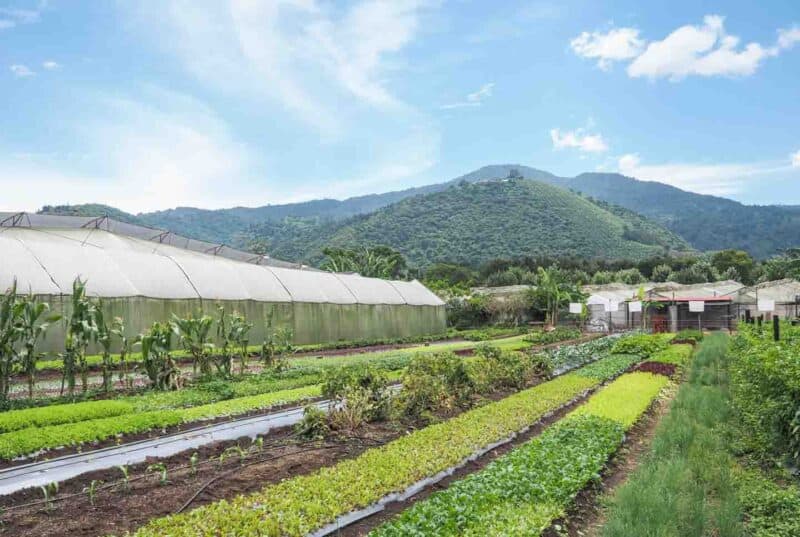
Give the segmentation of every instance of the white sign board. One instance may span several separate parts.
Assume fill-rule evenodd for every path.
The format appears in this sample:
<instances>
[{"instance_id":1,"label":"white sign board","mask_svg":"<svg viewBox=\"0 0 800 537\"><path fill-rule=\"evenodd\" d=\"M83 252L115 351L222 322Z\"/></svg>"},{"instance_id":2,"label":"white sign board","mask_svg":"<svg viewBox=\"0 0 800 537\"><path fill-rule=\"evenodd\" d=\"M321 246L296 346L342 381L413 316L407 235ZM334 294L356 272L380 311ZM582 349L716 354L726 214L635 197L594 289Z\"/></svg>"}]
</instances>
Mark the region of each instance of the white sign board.
<instances>
[{"instance_id":1,"label":"white sign board","mask_svg":"<svg viewBox=\"0 0 800 537\"><path fill-rule=\"evenodd\" d=\"M692 312L703 312L704 310L704 301L689 301L689 311Z\"/></svg>"},{"instance_id":2,"label":"white sign board","mask_svg":"<svg viewBox=\"0 0 800 537\"><path fill-rule=\"evenodd\" d=\"M619 303L615 301L610 301L605 304L605 311L608 312L614 312L618 311Z\"/></svg>"},{"instance_id":3,"label":"white sign board","mask_svg":"<svg viewBox=\"0 0 800 537\"><path fill-rule=\"evenodd\" d=\"M628 311L632 313L641 312L642 310L642 302L640 301L632 301L628 303Z\"/></svg>"},{"instance_id":4,"label":"white sign board","mask_svg":"<svg viewBox=\"0 0 800 537\"><path fill-rule=\"evenodd\" d=\"M758 311L769 312L773 312L775 308L775 301L771 300L759 299L757 305Z\"/></svg>"},{"instance_id":5,"label":"white sign board","mask_svg":"<svg viewBox=\"0 0 800 537\"><path fill-rule=\"evenodd\" d=\"M580 303L570 303L569 306L569 313L574 314L581 314L583 310L582 304Z\"/></svg>"}]
</instances>

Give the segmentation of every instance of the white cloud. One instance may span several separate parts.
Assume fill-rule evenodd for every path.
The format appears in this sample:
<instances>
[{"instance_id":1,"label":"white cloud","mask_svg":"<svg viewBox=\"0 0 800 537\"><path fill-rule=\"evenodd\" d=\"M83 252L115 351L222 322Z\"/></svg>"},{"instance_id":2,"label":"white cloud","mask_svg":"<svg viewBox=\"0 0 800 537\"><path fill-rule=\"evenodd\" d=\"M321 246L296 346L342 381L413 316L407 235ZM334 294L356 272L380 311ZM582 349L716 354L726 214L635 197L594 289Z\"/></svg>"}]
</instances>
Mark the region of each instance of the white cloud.
<instances>
[{"instance_id":1,"label":"white cloud","mask_svg":"<svg viewBox=\"0 0 800 537\"><path fill-rule=\"evenodd\" d=\"M452 109L468 107L477 107L482 105L482 102L493 94L494 83L487 83L483 85L476 91L467 95L465 100L447 104L439 106L442 109Z\"/></svg>"},{"instance_id":2,"label":"white cloud","mask_svg":"<svg viewBox=\"0 0 800 537\"><path fill-rule=\"evenodd\" d=\"M34 76L35 72L25 65L21 64L12 64L9 68L15 77L20 78L24 78Z\"/></svg>"},{"instance_id":3,"label":"white cloud","mask_svg":"<svg viewBox=\"0 0 800 537\"><path fill-rule=\"evenodd\" d=\"M577 129L573 131L562 131L556 128L550 130L550 136L553 144L553 148L557 150L568 148L575 148L582 152L595 153L601 153L608 151L608 145L600 134L587 134L584 129Z\"/></svg>"},{"instance_id":4,"label":"white cloud","mask_svg":"<svg viewBox=\"0 0 800 537\"><path fill-rule=\"evenodd\" d=\"M42 63L42 67L47 70L57 70L61 68L61 65L55 61L51 60L47 60L43 62Z\"/></svg>"},{"instance_id":5,"label":"white cloud","mask_svg":"<svg viewBox=\"0 0 800 537\"><path fill-rule=\"evenodd\" d=\"M800 27L796 26L791 27L793 28L785 29L780 29L778 32L779 36L778 38L777 47L781 49L788 49L792 47L795 43L800 42Z\"/></svg>"},{"instance_id":6,"label":"white cloud","mask_svg":"<svg viewBox=\"0 0 800 537\"><path fill-rule=\"evenodd\" d=\"M573 51L581 57L598 59L598 66L606 71L613 62L631 60L626 71L631 78L645 77L650 79L667 78L672 81L678 81L690 76L723 76L732 77L753 75L767 58L778 56L781 52L794 46L800 39L800 29L796 26L779 30L775 45L767 46L754 42L743 44L738 36L726 34L724 26L724 17L717 15L706 15L702 25L684 25L674 30L662 40L648 42L639 37L639 30L634 28L618 28L605 32L584 32L570 42Z\"/></svg>"},{"instance_id":7,"label":"white cloud","mask_svg":"<svg viewBox=\"0 0 800 537\"><path fill-rule=\"evenodd\" d=\"M796 168L800 168L800 150L798 150L798 151L790 156L791 158L792 166Z\"/></svg>"},{"instance_id":8,"label":"white cloud","mask_svg":"<svg viewBox=\"0 0 800 537\"><path fill-rule=\"evenodd\" d=\"M0 30L15 27L20 24L31 24L40 21L40 15L46 4L42 1L36 9L29 9L7 8L9 7L0 8Z\"/></svg>"},{"instance_id":9,"label":"white cloud","mask_svg":"<svg viewBox=\"0 0 800 537\"><path fill-rule=\"evenodd\" d=\"M598 67L607 71L615 61L627 60L638 56L643 49L644 41L639 38L639 30L632 28L617 28L605 33L599 32L583 32L577 37L571 40L570 44L574 52L581 57L598 60Z\"/></svg>"},{"instance_id":10,"label":"white cloud","mask_svg":"<svg viewBox=\"0 0 800 537\"><path fill-rule=\"evenodd\" d=\"M277 0L266 2L231 0L209 4L185 0L157 1L119 4L133 34L150 38L154 46L166 51L210 93L235 98L240 107L251 115L253 127L261 137L281 140L261 153L262 160L291 158L284 152L299 153L285 141L296 138L306 154L320 154L319 162L333 158L342 162L335 175L351 178L355 189L363 176L381 180L377 173L386 169L385 181L391 180L402 171L412 174L438 160L439 125L403 99L395 88L395 79L409 70L406 60L407 48L422 36L425 17L439 0L358 0L349 4L311 0ZM306 184L315 182L307 178L316 163L304 163ZM405 161L425 164L405 167ZM331 171L323 170L329 182ZM317 193L326 186L317 184Z\"/></svg>"},{"instance_id":11,"label":"white cloud","mask_svg":"<svg viewBox=\"0 0 800 537\"><path fill-rule=\"evenodd\" d=\"M638 154L626 154L618 158L617 168L620 173L642 180L663 182L682 189L704 194L727 196L740 192L745 182L757 179L767 179L771 176L784 174L791 168L784 163L774 162L724 163L720 164L688 163L643 164Z\"/></svg>"},{"instance_id":12,"label":"white cloud","mask_svg":"<svg viewBox=\"0 0 800 537\"><path fill-rule=\"evenodd\" d=\"M97 113L72 124L73 138L81 142L79 159L62 154L12 155L0 159L0 177L13 177L15 183L26 187L13 189L3 199L4 210L33 210L45 204L101 202L133 212L148 211L183 205L218 207L238 205L245 199L266 198L269 194L264 187L247 179L254 172L248 150L233 138L225 124L211 110L190 97L154 88L146 88L138 97L129 99L95 94L85 106Z\"/></svg>"}]
</instances>

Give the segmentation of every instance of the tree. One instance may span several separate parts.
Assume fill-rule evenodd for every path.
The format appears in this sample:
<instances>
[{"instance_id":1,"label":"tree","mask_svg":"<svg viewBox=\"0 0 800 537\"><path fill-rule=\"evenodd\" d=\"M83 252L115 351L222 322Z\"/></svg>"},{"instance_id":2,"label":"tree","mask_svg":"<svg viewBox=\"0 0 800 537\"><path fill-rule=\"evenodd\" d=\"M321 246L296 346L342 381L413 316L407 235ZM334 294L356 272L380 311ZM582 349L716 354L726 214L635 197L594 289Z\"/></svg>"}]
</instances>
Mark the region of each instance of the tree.
<instances>
[{"instance_id":1,"label":"tree","mask_svg":"<svg viewBox=\"0 0 800 537\"><path fill-rule=\"evenodd\" d=\"M358 249L335 248L331 247L322 250L327 257L320 267L331 272L354 272L366 277L373 277L386 279L403 277L406 273L408 268L405 258L398 252L386 246L377 246Z\"/></svg>"},{"instance_id":2,"label":"tree","mask_svg":"<svg viewBox=\"0 0 800 537\"><path fill-rule=\"evenodd\" d=\"M660 264L653 267L651 275L651 279L655 282L667 282L672 274L672 268L667 264Z\"/></svg>"},{"instance_id":3,"label":"tree","mask_svg":"<svg viewBox=\"0 0 800 537\"><path fill-rule=\"evenodd\" d=\"M627 284L631 285L635 284L644 283L646 280L639 270L635 268L628 269L624 269L617 272L615 276L616 281Z\"/></svg>"},{"instance_id":4,"label":"tree","mask_svg":"<svg viewBox=\"0 0 800 537\"><path fill-rule=\"evenodd\" d=\"M540 266L537 271L537 280L536 287L528 291L529 300L534 308L544 312L546 322L553 326L557 325L560 311L566 308L570 302L582 302L586 296L577 284L567 279L562 271L556 266L552 266L546 269Z\"/></svg>"},{"instance_id":5,"label":"tree","mask_svg":"<svg viewBox=\"0 0 800 537\"><path fill-rule=\"evenodd\" d=\"M723 250L714 254L711 259L711 263L720 274L724 273L729 269L733 268L741 279L741 283L748 285L752 284L754 280L753 276L756 268L756 262L747 252L740 250L729 249Z\"/></svg>"}]
</instances>

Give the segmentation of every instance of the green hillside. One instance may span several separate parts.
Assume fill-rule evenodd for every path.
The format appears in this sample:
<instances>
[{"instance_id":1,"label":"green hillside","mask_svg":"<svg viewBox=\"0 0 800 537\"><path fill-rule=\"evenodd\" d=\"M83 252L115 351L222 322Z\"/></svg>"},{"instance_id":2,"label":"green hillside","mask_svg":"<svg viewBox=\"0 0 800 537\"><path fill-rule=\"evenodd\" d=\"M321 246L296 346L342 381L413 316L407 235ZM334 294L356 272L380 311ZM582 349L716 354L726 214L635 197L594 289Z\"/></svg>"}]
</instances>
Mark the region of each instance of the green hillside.
<instances>
[{"instance_id":1,"label":"green hillside","mask_svg":"<svg viewBox=\"0 0 800 537\"><path fill-rule=\"evenodd\" d=\"M465 182L440 192L411 197L370 214L338 225L321 225L323 232L307 229L306 233L295 232L296 227L277 229L272 223L254 228L256 234L265 238L275 256L314 260L323 246L387 245L402 252L413 265L424 266L434 262L447 261L476 265L493 258L529 255L573 255L597 258L616 258L639 259L669 251L688 249L688 245L678 237L657 225L625 209L594 203L571 192L535 181L507 180L471 184Z\"/></svg>"}]
</instances>

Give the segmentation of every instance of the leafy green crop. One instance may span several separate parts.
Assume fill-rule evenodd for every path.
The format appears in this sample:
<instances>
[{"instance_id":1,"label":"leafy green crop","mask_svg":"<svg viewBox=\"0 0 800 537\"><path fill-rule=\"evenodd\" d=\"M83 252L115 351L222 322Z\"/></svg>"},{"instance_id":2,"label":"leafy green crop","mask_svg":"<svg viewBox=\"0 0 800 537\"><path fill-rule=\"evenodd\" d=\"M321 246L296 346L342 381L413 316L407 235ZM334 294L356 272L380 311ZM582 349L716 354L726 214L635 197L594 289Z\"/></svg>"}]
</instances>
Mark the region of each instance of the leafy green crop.
<instances>
[{"instance_id":1,"label":"leafy green crop","mask_svg":"<svg viewBox=\"0 0 800 537\"><path fill-rule=\"evenodd\" d=\"M651 355L666 348L675 335L671 334L635 334L624 336L617 340L612 349L612 353L619 354L635 354L639 355L643 358L647 358Z\"/></svg>"},{"instance_id":2,"label":"leafy green crop","mask_svg":"<svg viewBox=\"0 0 800 537\"><path fill-rule=\"evenodd\" d=\"M622 376L609 385L603 388L585 404L577 408L571 415L581 416L586 415L612 419L622 424L627 428L634 424L645 411L656 396L670 381L666 376L643 372L634 372Z\"/></svg>"},{"instance_id":3,"label":"leafy green crop","mask_svg":"<svg viewBox=\"0 0 800 537\"><path fill-rule=\"evenodd\" d=\"M585 412L574 412L532 440L492 463L483 470L451 485L447 490L435 493L426 500L415 504L399 516L369 534L376 537L398 537L408 535L465 536L504 535L539 535L557 518L563 516L569 503L580 490L597 478L607 459L622 443L624 431L633 424L658 394L664 383L647 373L633 373L622 376L593 396L579 409L588 408Z\"/></svg>"},{"instance_id":4,"label":"leafy green crop","mask_svg":"<svg viewBox=\"0 0 800 537\"><path fill-rule=\"evenodd\" d=\"M604 379L610 378L623 372L633 365L641 361L640 357L636 355L622 355L614 354L599 360L575 371L576 374L583 376Z\"/></svg>"},{"instance_id":5,"label":"leafy green crop","mask_svg":"<svg viewBox=\"0 0 800 537\"><path fill-rule=\"evenodd\" d=\"M663 350L653 354L650 358L650 361L673 364L678 366L682 366L686 364L691 356L693 349L692 344L673 344Z\"/></svg>"},{"instance_id":6,"label":"leafy green crop","mask_svg":"<svg viewBox=\"0 0 800 537\"><path fill-rule=\"evenodd\" d=\"M154 520L134 534L138 537L192 535L226 535L301 536L352 510L369 505L388 493L404 489L422 478L433 475L461 461L479 448L495 442L541 418L545 413L554 409L595 385L598 381L569 374L508 397L464 413L450 420L421 429L378 448L371 449L354 459L346 460L308 475L295 477L267 487L260 492L214 503L184 514Z\"/></svg>"}]
</instances>

